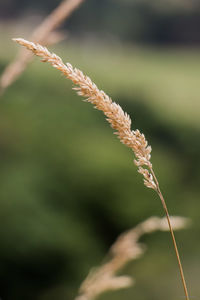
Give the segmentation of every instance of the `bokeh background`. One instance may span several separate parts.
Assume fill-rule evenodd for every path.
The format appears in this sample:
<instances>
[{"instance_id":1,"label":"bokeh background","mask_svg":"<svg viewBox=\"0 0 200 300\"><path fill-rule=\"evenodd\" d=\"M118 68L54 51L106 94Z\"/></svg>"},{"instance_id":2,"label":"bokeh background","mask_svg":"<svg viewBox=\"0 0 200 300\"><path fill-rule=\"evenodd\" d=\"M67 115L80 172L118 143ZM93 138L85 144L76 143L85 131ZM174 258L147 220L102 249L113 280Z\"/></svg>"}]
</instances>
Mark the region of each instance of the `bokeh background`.
<instances>
[{"instance_id":1,"label":"bokeh background","mask_svg":"<svg viewBox=\"0 0 200 300\"><path fill-rule=\"evenodd\" d=\"M117 236L122 232L153 215L163 216L163 211L157 195L143 186L141 175L136 172L131 151L122 145L113 134L102 113L97 111L89 104L83 102L71 89L72 84L49 66L41 63L37 58L0 99L0 296L2 300L53 300L74 299L81 282L93 266L99 265ZM200 2L196 0L85 0L84 4L66 21L63 27L67 32L67 39L50 49L88 74L100 88L104 90L129 113L133 121L133 128L139 128L146 136L153 149L152 161L172 215L182 215L192 219L191 227L176 234L192 299L200 299L199 277L200 241L200 100L200 34ZM131 274L137 282L132 288L104 295L101 299L178 300L184 298L171 239L168 233L155 233L141 239L148 246L145 255L127 266L123 273ZM11 42L12 37L28 37L38 23L58 5L59 1L0 0L0 72L15 56L20 47Z\"/></svg>"}]
</instances>

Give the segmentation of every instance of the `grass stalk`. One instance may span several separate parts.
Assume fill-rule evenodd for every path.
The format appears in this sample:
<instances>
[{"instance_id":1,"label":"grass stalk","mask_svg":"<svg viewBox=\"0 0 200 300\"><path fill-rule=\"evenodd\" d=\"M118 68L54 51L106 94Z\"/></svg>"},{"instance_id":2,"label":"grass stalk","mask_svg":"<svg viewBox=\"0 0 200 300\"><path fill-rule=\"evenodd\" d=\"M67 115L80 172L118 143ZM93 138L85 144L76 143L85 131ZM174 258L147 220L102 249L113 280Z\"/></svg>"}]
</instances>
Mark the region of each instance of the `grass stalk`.
<instances>
[{"instance_id":1,"label":"grass stalk","mask_svg":"<svg viewBox=\"0 0 200 300\"><path fill-rule=\"evenodd\" d=\"M150 170L152 174L157 187L156 191L162 203L163 208L165 212L169 228L169 229L172 239L178 263L180 274L184 290L186 300L189 300L189 295L187 287L183 269L182 264L180 257L179 252L176 241L172 225L171 224L170 218L167 206L163 195L160 189L158 180L153 170L153 168L150 169L152 170Z\"/></svg>"},{"instance_id":2,"label":"grass stalk","mask_svg":"<svg viewBox=\"0 0 200 300\"><path fill-rule=\"evenodd\" d=\"M120 235L111 247L108 254L109 259L106 259L104 263L100 266L92 269L86 278L82 283L79 290L79 293L75 300L93 300L103 293L112 290L116 290L129 287L129 286L134 284L134 279L129 276L125 275L119 275L119 271L128 263L133 260L137 259L145 252L145 247L139 241L142 236L146 234L150 234L156 231L169 231L168 225L166 219L166 217L162 218L156 217L154 216L144 221L136 226L136 227L125 232ZM178 217L171 217L171 222L175 230L179 230L185 228L188 222L186 218Z\"/></svg>"},{"instance_id":3,"label":"grass stalk","mask_svg":"<svg viewBox=\"0 0 200 300\"><path fill-rule=\"evenodd\" d=\"M40 25L36 27L32 34L31 33L30 39L36 42L46 45L53 44L58 42L63 39L64 35L60 33L55 31L67 18L71 16L71 14L86 0L63 0L44 20ZM6 89L23 73L27 66L32 60L33 56L31 52L27 52L25 49L21 49L15 60L8 65L5 69L3 73L0 78L0 94L3 94Z\"/></svg>"},{"instance_id":4,"label":"grass stalk","mask_svg":"<svg viewBox=\"0 0 200 300\"><path fill-rule=\"evenodd\" d=\"M145 136L138 129L134 130L131 129L131 120L128 114L124 112L121 106L112 101L112 99L96 86L89 77L85 76L80 70L73 68L71 64L64 64L61 58L53 53L50 53L47 48L35 43L27 41L23 39L15 39L13 40L30 50L36 55L42 58L42 62L49 62L52 66L60 71L76 85L73 89L77 91L78 95L85 97L87 101L93 104L95 108L102 111L106 117L106 119L115 131L115 133L123 144L130 148L134 152L135 158L134 163L138 168L138 172L144 176L144 185L156 191L162 203L167 219L169 228L172 238L178 262L181 278L183 284L186 300L189 300L189 297L185 279L181 262L174 234L167 207L159 186L159 183L153 170L153 167L151 161L151 146L149 146Z\"/></svg>"}]
</instances>

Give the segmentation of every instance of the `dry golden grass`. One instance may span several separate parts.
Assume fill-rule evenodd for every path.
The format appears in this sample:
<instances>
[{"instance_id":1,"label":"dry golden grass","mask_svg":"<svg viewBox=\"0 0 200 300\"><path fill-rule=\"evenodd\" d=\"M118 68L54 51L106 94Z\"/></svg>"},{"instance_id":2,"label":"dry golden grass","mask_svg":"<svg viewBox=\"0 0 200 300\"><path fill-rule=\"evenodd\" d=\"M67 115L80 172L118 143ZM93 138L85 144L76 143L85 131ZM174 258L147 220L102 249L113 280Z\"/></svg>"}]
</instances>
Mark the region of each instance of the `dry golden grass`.
<instances>
[{"instance_id":1,"label":"dry golden grass","mask_svg":"<svg viewBox=\"0 0 200 300\"><path fill-rule=\"evenodd\" d=\"M79 291L79 295L74 300L92 300L101 294L107 291L120 289L128 287L134 283L134 281L131 277L117 274L127 263L141 256L144 253L145 247L138 242L142 235L151 233L158 230L163 231L169 230L166 218L151 217L145 221L139 224L134 228L120 235L110 249L109 253L110 259L105 263L102 266L92 269L86 279L82 283ZM173 226L174 230L179 230L185 228L188 224L188 219L180 217L170 217L171 222Z\"/></svg>"},{"instance_id":2,"label":"dry golden grass","mask_svg":"<svg viewBox=\"0 0 200 300\"><path fill-rule=\"evenodd\" d=\"M33 32L30 39L36 42L41 43L45 45L55 44L64 39L64 35L59 32L55 32L55 29L59 27L79 6L85 0L63 0L57 8L53 10L51 14L45 18L45 19ZM4 71L0 79L0 88L2 94L23 72L31 61L33 57L32 53L25 50L26 49L21 49L15 60L8 65Z\"/></svg>"},{"instance_id":3,"label":"dry golden grass","mask_svg":"<svg viewBox=\"0 0 200 300\"><path fill-rule=\"evenodd\" d=\"M139 171L144 177L144 182L147 187L154 189L157 189L156 184L154 181L152 173L146 169L142 168L143 165L151 169L152 165L150 161L151 155L151 148L148 144L143 133L142 135L139 130L131 131L131 121L129 115L123 111L119 105L112 101L112 99L101 90L98 89L96 85L92 82L90 78L84 75L79 69L73 68L71 64L64 64L60 57L56 55L51 53L44 47L38 44L33 43L22 39L16 39L15 41L31 50L35 55L42 57L43 63L48 61L51 65L59 70L77 86L73 89L77 91L78 95L85 97L87 101L92 103L96 108L104 112L105 115L112 128L116 130L115 134L119 137L120 141L127 146L132 149L135 154L136 159L134 160L135 164L139 167Z\"/></svg>"},{"instance_id":4,"label":"dry golden grass","mask_svg":"<svg viewBox=\"0 0 200 300\"><path fill-rule=\"evenodd\" d=\"M106 119L114 130L116 130L115 133L119 138L122 143L131 148L135 155L135 159L134 162L138 168L138 172L142 174L144 178L144 185L156 191L162 203L166 215L169 228L172 238L179 267L181 278L183 284L186 300L189 300L189 297L185 280L182 266L176 242L167 207L159 186L159 183L153 169L151 161L151 148L148 144L144 135L138 130L131 130L131 121L129 115L123 111L123 110L119 105L112 101L112 99L96 86L89 77L85 76L80 70L73 68L71 64L64 64L61 58L53 53L49 53L48 49L38 44L21 39L15 39L13 40L30 50L36 55L42 58L42 62L49 62L54 67L59 70L69 79L75 84L74 90L76 90L79 95L84 97L89 102L93 104L95 108L102 111L106 117Z\"/></svg>"}]
</instances>

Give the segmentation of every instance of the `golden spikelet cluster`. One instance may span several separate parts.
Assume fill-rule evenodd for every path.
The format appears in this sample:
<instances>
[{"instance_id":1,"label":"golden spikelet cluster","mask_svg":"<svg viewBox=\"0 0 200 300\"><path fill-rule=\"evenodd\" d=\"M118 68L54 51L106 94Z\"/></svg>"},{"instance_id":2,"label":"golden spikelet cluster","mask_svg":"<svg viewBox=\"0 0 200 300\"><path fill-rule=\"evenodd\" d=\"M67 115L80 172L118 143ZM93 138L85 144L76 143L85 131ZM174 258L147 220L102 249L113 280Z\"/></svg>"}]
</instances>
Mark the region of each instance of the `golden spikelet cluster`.
<instances>
[{"instance_id":1,"label":"golden spikelet cluster","mask_svg":"<svg viewBox=\"0 0 200 300\"><path fill-rule=\"evenodd\" d=\"M118 271L119 271L129 262L140 257L144 253L145 247L139 243L139 239L140 239L142 235L151 233L159 230L161 231L165 231L169 230L166 218L152 217L139 224L134 228L120 235L113 245L111 246L109 255L111 258L105 263L101 266L97 268L92 269L88 276L83 282L79 290L79 294L74 300L92 300L101 294L107 291L120 289L128 287L134 283L134 280L130 277L126 275L117 275ZM177 230L184 228L188 225L188 219L180 217L170 217L174 229Z\"/></svg>"},{"instance_id":2,"label":"golden spikelet cluster","mask_svg":"<svg viewBox=\"0 0 200 300\"><path fill-rule=\"evenodd\" d=\"M73 68L71 64L64 64L61 58L53 53L51 53L44 47L39 44L20 39L13 39L21 45L32 51L36 55L42 58L42 62L48 62L55 68L59 70L76 85L74 88L80 96L83 96L86 100L94 105L94 107L103 112L111 126L116 131L115 133L123 144L131 148L135 155L135 159L134 161L138 168L139 173L143 175L144 179L144 183L147 187L155 190L159 197L163 206L166 216L175 251L185 295L185 299L189 300L189 296L184 275L181 261L172 226L167 206L159 186L159 183L154 173L150 159L151 159L151 148L148 144L144 135L138 130L131 130L131 121L129 115L123 111L121 107L117 104L104 92L98 89L96 85L92 82L90 78L84 75L80 70ZM116 286L116 281L112 281L112 286ZM126 279L123 284L127 284Z\"/></svg>"},{"instance_id":3,"label":"golden spikelet cluster","mask_svg":"<svg viewBox=\"0 0 200 300\"><path fill-rule=\"evenodd\" d=\"M123 111L120 105L116 104L104 91L98 89L98 88L92 81L89 77L84 75L82 71L72 67L71 63L64 64L61 58L55 54L49 52L47 48L40 45L36 43L30 42L23 39L13 39L18 43L24 46L38 56L41 57L43 62L48 62L54 67L59 70L69 79L76 85L73 89L77 91L78 95L85 97L87 101L93 104L95 108L102 111L105 115L107 120L110 124L113 129L117 131L114 133L118 136L121 142L133 150L136 158L134 161L139 168L139 172L144 176L144 182L147 187L154 189L156 189L156 184L154 181L153 176L151 172L152 165L150 161L151 155L151 148L148 144L143 133L142 135L139 130L131 130L131 120L128 114ZM145 165L148 168L144 168Z\"/></svg>"}]
</instances>

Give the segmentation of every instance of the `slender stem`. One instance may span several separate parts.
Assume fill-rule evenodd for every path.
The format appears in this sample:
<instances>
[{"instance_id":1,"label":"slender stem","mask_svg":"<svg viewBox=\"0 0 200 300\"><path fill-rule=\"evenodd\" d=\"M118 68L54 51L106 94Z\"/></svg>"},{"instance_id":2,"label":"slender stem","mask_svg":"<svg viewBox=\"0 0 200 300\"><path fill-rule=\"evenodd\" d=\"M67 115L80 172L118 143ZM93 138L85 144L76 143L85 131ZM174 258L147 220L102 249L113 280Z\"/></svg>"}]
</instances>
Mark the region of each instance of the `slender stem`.
<instances>
[{"instance_id":1,"label":"slender stem","mask_svg":"<svg viewBox=\"0 0 200 300\"><path fill-rule=\"evenodd\" d=\"M183 284L184 292L185 292L186 300L189 300L189 296L185 279L182 265L178 249L174 233L172 227L168 210L167 206L161 191L159 185L158 181L154 172L152 168L150 168L150 170L155 181L157 188L157 190L156 190L160 198L166 215L172 239L176 255L179 267L181 278Z\"/></svg>"}]
</instances>

